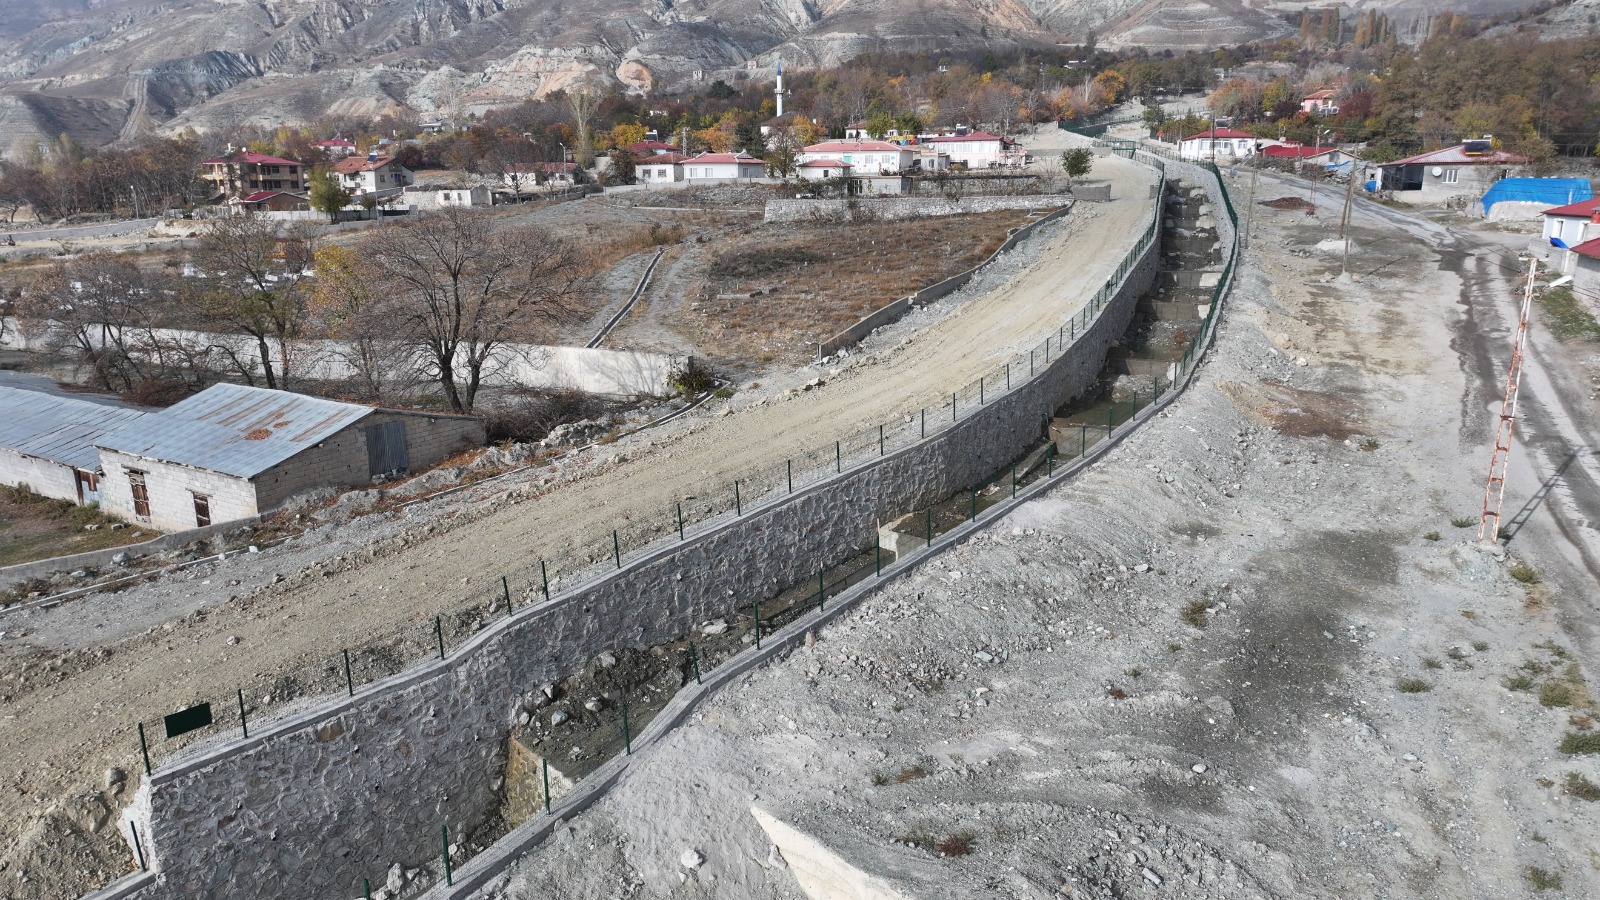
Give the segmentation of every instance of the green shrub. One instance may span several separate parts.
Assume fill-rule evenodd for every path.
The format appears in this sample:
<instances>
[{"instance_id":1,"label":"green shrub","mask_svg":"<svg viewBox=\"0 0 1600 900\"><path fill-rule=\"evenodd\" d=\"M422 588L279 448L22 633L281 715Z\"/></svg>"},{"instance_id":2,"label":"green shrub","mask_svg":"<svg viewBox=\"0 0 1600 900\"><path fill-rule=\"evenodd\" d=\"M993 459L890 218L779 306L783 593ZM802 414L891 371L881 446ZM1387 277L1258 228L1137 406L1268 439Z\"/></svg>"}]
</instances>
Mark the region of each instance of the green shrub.
<instances>
[{"instance_id":1,"label":"green shrub","mask_svg":"<svg viewBox=\"0 0 1600 900\"><path fill-rule=\"evenodd\" d=\"M1516 581L1523 584L1528 585L1538 584L1540 580L1537 574L1531 567L1524 563L1517 563L1508 570L1508 574Z\"/></svg>"},{"instance_id":2,"label":"green shrub","mask_svg":"<svg viewBox=\"0 0 1600 900\"><path fill-rule=\"evenodd\" d=\"M1210 602L1205 599L1196 599L1187 604L1181 613L1181 618L1187 623L1197 628L1205 628L1208 622L1207 613L1210 607Z\"/></svg>"},{"instance_id":3,"label":"green shrub","mask_svg":"<svg viewBox=\"0 0 1600 900\"><path fill-rule=\"evenodd\" d=\"M1572 706L1574 692L1571 685L1563 681L1547 681L1540 686L1538 697L1540 705L1555 708Z\"/></svg>"},{"instance_id":4,"label":"green shrub","mask_svg":"<svg viewBox=\"0 0 1600 900\"><path fill-rule=\"evenodd\" d=\"M1593 802L1600 801L1600 785L1595 784L1582 774L1570 771L1566 776L1563 788L1563 793L1587 802Z\"/></svg>"},{"instance_id":5,"label":"green shrub","mask_svg":"<svg viewBox=\"0 0 1600 900\"><path fill-rule=\"evenodd\" d=\"M1414 694L1431 691L1432 685L1428 682L1421 679L1413 678L1401 678L1396 683L1396 688L1402 693Z\"/></svg>"},{"instance_id":6,"label":"green shrub","mask_svg":"<svg viewBox=\"0 0 1600 900\"><path fill-rule=\"evenodd\" d=\"M1527 878L1534 890L1561 889L1563 881L1560 875L1535 866L1530 866L1524 871Z\"/></svg>"},{"instance_id":7,"label":"green shrub","mask_svg":"<svg viewBox=\"0 0 1600 900\"><path fill-rule=\"evenodd\" d=\"M1470 517L1453 517L1450 521L1452 526L1458 528L1468 528L1478 524L1478 520Z\"/></svg>"},{"instance_id":8,"label":"green shrub","mask_svg":"<svg viewBox=\"0 0 1600 900\"><path fill-rule=\"evenodd\" d=\"M1562 738L1558 746L1559 752L1571 755L1587 755L1600 754L1600 732L1593 732L1585 733L1568 731Z\"/></svg>"},{"instance_id":9,"label":"green shrub","mask_svg":"<svg viewBox=\"0 0 1600 900\"><path fill-rule=\"evenodd\" d=\"M1503 680L1503 684L1507 689L1515 691L1527 691L1531 690L1534 684L1534 680L1531 676L1521 673L1509 676Z\"/></svg>"}]
</instances>

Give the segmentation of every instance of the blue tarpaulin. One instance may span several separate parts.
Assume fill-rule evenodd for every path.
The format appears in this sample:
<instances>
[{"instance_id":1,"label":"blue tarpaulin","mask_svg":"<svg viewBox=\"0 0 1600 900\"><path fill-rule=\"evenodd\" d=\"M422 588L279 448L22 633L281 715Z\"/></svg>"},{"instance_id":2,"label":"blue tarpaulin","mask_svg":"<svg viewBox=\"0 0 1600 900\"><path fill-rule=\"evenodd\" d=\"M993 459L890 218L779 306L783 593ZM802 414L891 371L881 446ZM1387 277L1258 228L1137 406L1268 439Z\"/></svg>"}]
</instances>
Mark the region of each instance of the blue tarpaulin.
<instances>
[{"instance_id":1,"label":"blue tarpaulin","mask_svg":"<svg viewBox=\"0 0 1600 900\"><path fill-rule=\"evenodd\" d=\"M1504 178L1492 185L1481 200L1485 216L1494 204L1501 201L1522 201L1546 204L1553 207L1592 199L1593 195L1590 183L1587 179L1567 178Z\"/></svg>"}]
</instances>

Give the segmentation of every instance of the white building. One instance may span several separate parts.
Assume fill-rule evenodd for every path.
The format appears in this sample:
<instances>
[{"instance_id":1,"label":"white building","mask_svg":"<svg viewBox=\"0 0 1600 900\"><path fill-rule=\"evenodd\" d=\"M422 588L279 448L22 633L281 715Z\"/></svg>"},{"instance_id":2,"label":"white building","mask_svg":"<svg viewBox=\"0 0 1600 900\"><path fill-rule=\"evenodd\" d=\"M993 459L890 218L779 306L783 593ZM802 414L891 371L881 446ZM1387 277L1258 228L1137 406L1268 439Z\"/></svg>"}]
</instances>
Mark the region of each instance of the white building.
<instances>
[{"instance_id":1,"label":"white building","mask_svg":"<svg viewBox=\"0 0 1600 900\"><path fill-rule=\"evenodd\" d=\"M846 163L839 159L832 159L825 158L811 160L797 164L796 170L800 179L806 181L820 181L850 175L853 167L850 163Z\"/></svg>"},{"instance_id":2,"label":"white building","mask_svg":"<svg viewBox=\"0 0 1600 900\"><path fill-rule=\"evenodd\" d=\"M147 414L141 410L0 385L0 456L0 484L24 487L42 496L84 504L100 500L101 459L94 443Z\"/></svg>"},{"instance_id":3,"label":"white building","mask_svg":"<svg viewBox=\"0 0 1600 900\"><path fill-rule=\"evenodd\" d=\"M765 161L759 158L750 156L742 151L738 153L702 153L683 162L685 180L725 180L759 178L765 175Z\"/></svg>"},{"instance_id":4,"label":"white building","mask_svg":"<svg viewBox=\"0 0 1600 900\"><path fill-rule=\"evenodd\" d=\"M849 165L853 175L896 174L910 170L918 154L912 149L882 141L866 140L826 141L804 147L796 159L800 165L815 161L832 161Z\"/></svg>"},{"instance_id":5,"label":"white building","mask_svg":"<svg viewBox=\"0 0 1600 900\"><path fill-rule=\"evenodd\" d=\"M635 183L647 185L677 183L685 179L683 162L692 158L676 153L664 153L643 158L634 166Z\"/></svg>"},{"instance_id":6,"label":"white building","mask_svg":"<svg viewBox=\"0 0 1600 900\"><path fill-rule=\"evenodd\" d=\"M956 134L938 136L926 139L922 144L933 147L936 152L948 155L951 164L964 167L970 170L1022 165L1026 158L1026 152L1008 139L981 131L968 131L959 128Z\"/></svg>"},{"instance_id":7,"label":"white building","mask_svg":"<svg viewBox=\"0 0 1600 900\"><path fill-rule=\"evenodd\" d=\"M434 185L408 187L404 189L404 203L418 210L437 209L448 207L487 207L492 205L493 197L489 188L481 184L468 187L450 187L442 188Z\"/></svg>"},{"instance_id":8,"label":"white building","mask_svg":"<svg viewBox=\"0 0 1600 900\"><path fill-rule=\"evenodd\" d=\"M370 154L366 157L352 157L341 160L332 166L333 172L339 177L341 186L351 191L358 197L365 194L382 193L393 193L414 183L413 173L390 156L381 156Z\"/></svg>"},{"instance_id":9,"label":"white building","mask_svg":"<svg viewBox=\"0 0 1600 900\"><path fill-rule=\"evenodd\" d=\"M1186 160L1213 161L1230 164L1255 155L1267 142L1255 136L1226 128L1216 128L1181 139L1179 145L1179 157Z\"/></svg>"},{"instance_id":10,"label":"white building","mask_svg":"<svg viewBox=\"0 0 1600 900\"><path fill-rule=\"evenodd\" d=\"M1600 237L1600 197L1545 210L1543 214L1543 238L1555 254L1553 259L1564 274L1573 274L1576 261L1575 247Z\"/></svg>"}]
</instances>

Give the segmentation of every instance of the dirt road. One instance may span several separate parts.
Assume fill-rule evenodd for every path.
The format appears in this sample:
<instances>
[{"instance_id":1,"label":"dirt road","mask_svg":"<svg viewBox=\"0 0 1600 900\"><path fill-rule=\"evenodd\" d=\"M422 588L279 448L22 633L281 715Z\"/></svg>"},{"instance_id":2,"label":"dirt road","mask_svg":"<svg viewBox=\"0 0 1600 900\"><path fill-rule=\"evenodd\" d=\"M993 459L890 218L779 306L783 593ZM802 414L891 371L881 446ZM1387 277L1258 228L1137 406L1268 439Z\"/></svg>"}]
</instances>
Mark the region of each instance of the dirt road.
<instances>
[{"instance_id":1,"label":"dirt road","mask_svg":"<svg viewBox=\"0 0 1600 900\"><path fill-rule=\"evenodd\" d=\"M1038 260L978 298L920 317L926 328L899 327L910 339L833 368L821 389L788 393L817 372L780 373L761 389L746 385L728 404L738 410L722 417L718 408L678 429L601 449L635 460L595 465L576 483L537 496L536 475L516 491L500 484L483 503L401 513L402 520L358 525L344 538L337 527L325 527L285 548L165 580L159 584L4 621L0 659L9 669L1 686L7 718L0 732L0 767L13 785L0 802L1 833L16 843L0 863L0 896L39 896L19 888L20 872L61 897L93 886L129 865L99 811L120 799L100 781L107 765L137 770L131 720L176 709L365 641L375 632L406 622L422 622L513 567L598 544L619 521L661 516L686 489L714 478L725 484L744 473L941 399L1014 354L1036 345L1104 282L1151 214L1151 171L1118 159L1100 159L1093 174L1112 183L1111 203L1079 204L1046 244L1017 254Z\"/></svg>"},{"instance_id":2,"label":"dirt road","mask_svg":"<svg viewBox=\"0 0 1600 900\"><path fill-rule=\"evenodd\" d=\"M1364 203L1357 207L1350 280L1341 278L1338 251L1327 247L1339 210L1252 209L1258 225L1213 351L1191 391L1085 475L991 527L702 707L696 719L635 760L613 794L559 831L483 898L796 898L806 883L865 886L883 897L936 898L1571 898L1600 896L1600 755L1561 751L1566 735L1594 735L1594 582L1596 347L1535 335L1524 396L1526 434L1507 500L1512 512L1552 485L1513 538L1506 562L1471 546L1518 292L1497 240ZM1308 195L1299 182L1262 178L1258 200Z\"/></svg>"}]
</instances>

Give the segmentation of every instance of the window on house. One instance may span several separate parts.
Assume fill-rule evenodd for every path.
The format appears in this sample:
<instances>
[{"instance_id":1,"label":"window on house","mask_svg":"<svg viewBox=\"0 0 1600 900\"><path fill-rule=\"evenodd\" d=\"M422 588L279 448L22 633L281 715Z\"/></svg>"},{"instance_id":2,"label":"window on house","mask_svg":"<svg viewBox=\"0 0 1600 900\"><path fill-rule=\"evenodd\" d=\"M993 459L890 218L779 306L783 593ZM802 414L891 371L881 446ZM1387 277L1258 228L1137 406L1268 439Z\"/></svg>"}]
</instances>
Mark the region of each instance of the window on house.
<instances>
[{"instance_id":1,"label":"window on house","mask_svg":"<svg viewBox=\"0 0 1600 900\"><path fill-rule=\"evenodd\" d=\"M1458 183L1459 170L1455 169L1448 169L1443 171L1442 180L1444 184L1454 184Z\"/></svg>"},{"instance_id":2,"label":"window on house","mask_svg":"<svg viewBox=\"0 0 1600 900\"><path fill-rule=\"evenodd\" d=\"M193 497L196 527L205 527L211 525L211 515L209 505L209 496L193 492Z\"/></svg>"},{"instance_id":3,"label":"window on house","mask_svg":"<svg viewBox=\"0 0 1600 900\"><path fill-rule=\"evenodd\" d=\"M146 481L146 473L138 470L129 470L127 472L133 503L135 516L142 518L148 518L150 514L149 496Z\"/></svg>"}]
</instances>

